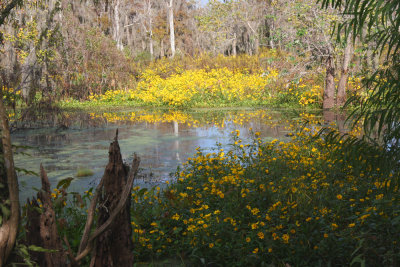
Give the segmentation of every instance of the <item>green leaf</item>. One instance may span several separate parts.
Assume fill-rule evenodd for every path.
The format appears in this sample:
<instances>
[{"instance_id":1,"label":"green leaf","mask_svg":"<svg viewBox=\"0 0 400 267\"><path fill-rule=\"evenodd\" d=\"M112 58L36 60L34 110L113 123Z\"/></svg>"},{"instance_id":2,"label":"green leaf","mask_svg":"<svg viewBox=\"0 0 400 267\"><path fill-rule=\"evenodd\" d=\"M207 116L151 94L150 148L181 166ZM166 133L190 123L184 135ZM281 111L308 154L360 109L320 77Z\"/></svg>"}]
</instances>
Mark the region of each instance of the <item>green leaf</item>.
<instances>
[{"instance_id":1,"label":"green leaf","mask_svg":"<svg viewBox=\"0 0 400 267\"><path fill-rule=\"evenodd\" d=\"M10 212L9 208L4 205L0 204L0 208L2 213L2 217L6 218L7 220L8 216L9 218Z\"/></svg>"},{"instance_id":2,"label":"green leaf","mask_svg":"<svg viewBox=\"0 0 400 267\"><path fill-rule=\"evenodd\" d=\"M57 250L46 249L38 246L32 245L30 245L28 248L29 250L37 252L48 252L53 253L59 251Z\"/></svg>"},{"instance_id":3,"label":"green leaf","mask_svg":"<svg viewBox=\"0 0 400 267\"><path fill-rule=\"evenodd\" d=\"M145 192L149 191L148 190L147 188L143 188L136 194L140 197L143 196Z\"/></svg>"},{"instance_id":4,"label":"green leaf","mask_svg":"<svg viewBox=\"0 0 400 267\"><path fill-rule=\"evenodd\" d=\"M174 234L176 234L182 231L182 228L181 227L177 227L174 231Z\"/></svg>"},{"instance_id":5,"label":"green leaf","mask_svg":"<svg viewBox=\"0 0 400 267\"><path fill-rule=\"evenodd\" d=\"M62 189L67 189L70 185L73 179L74 181L74 178L70 177L69 177L64 179L63 179L59 181L56 187L57 189L64 188Z\"/></svg>"},{"instance_id":6,"label":"green leaf","mask_svg":"<svg viewBox=\"0 0 400 267\"><path fill-rule=\"evenodd\" d=\"M366 265L365 259L362 258L362 255L359 255L353 259L350 264L350 266L353 266L353 264L358 263L362 266L360 267L365 267Z\"/></svg>"}]
</instances>

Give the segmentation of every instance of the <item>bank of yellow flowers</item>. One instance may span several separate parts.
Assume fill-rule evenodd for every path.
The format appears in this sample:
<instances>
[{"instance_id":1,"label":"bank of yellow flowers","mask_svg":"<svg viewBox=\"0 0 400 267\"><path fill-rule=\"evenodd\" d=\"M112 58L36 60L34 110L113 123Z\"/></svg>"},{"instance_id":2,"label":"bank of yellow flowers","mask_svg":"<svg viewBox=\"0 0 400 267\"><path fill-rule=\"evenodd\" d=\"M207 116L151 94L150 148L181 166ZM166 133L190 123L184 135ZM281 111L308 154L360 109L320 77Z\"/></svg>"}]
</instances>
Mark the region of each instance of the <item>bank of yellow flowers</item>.
<instances>
[{"instance_id":1,"label":"bank of yellow flowers","mask_svg":"<svg viewBox=\"0 0 400 267\"><path fill-rule=\"evenodd\" d=\"M277 78L278 71L270 69L268 75L263 76L261 72L252 74L231 71L225 67L220 69L214 69L207 71L203 69L195 70L188 70L179 74L175 74L165 79L162 78L151 70L145 71L142 76L142 80L138 85L136 89L130 92L130 98L136 100L142 101L146 104L157 105L165 105L177 107L193 104L195 103L204 105L208 103L219 102L224 102L228 103L244 101L256 101L264 97L266 93L267 85Z\"/></svg>"},{"instance_id":2,"label":"bank of yellow flowers","mask_svg":"<svg viewBox=\"0 0 400 267\"><path fill-rule=\"evenodd\" d=\"M91 95L89 100L96 101L133 101L141 104L145 106L164 106L173 107L206 106L219 104L246 103L258 102L268 96L268 85L277 80L278 72L274 69L268 69L266 73L259 71L255 73L248 73L244 70L233 71L226 68L221 68L208 70L204 69L186 70L167 77L163 77L155 70L151 69L147 69L141 74L140 81L134 89L109 91L102 95Z\"/></svg>"},{"instance_id":3,"label":"bank of yellow flowers","mask_svg":"<svg viewBox=\"0 0 400 267\"><path fill-rule=\"evenodd\" d=\"M227 150L219 147L212 153L203 153L200 148L176 174L176 181L164 188L142 189L136 186L131 194L134 204L132 209L134 232L135 252L139 259L177 257L200 264L231 266L257 266L272 264L276 266L344 266L356 261L372 266L377 266L383 263L396 264L400 259L399 237L400 233L399 173L384 170L387 163L378 160L380 151L371 148L370 155L360 155L355 159L338 143L327 142L326 137L318 137L316 127L304 127L290 135L292 141L284 142L276 140L264 143L255 132L252 143L244 144L239 131L232 132L232 147Z\"/></svg>"},{"instance_id":4,"label":"bank of yellow flowers","mask_svg":"<svg viewBox=\"0 0 400 267\"><path fill-rule=\"evenodd\" d=\"M227 57L220 55L214 58L206 55L200 55L194 58L183 58L182 62L165 59L153 62L148 66L140 70L135 82L123 89L108 90L101 94L93 94L89 96L90 103L111 103L115 105L130 104L136 106L150 106L174 108L227 106L288 105L300 107L321 107L323 100L323 83L321 79L324 75L320 70L311 70L305 74L296 73L288 74L287 69L294 66L287 66L282 63L286 61L283 55L279 57L271 50L254 56L244 55L236 57ZM349 78L347 89L349 95L368 96L362 88L362 77L355 76ZM264 62L276 62L270 65Z\"/></svg>"}]
</instances>

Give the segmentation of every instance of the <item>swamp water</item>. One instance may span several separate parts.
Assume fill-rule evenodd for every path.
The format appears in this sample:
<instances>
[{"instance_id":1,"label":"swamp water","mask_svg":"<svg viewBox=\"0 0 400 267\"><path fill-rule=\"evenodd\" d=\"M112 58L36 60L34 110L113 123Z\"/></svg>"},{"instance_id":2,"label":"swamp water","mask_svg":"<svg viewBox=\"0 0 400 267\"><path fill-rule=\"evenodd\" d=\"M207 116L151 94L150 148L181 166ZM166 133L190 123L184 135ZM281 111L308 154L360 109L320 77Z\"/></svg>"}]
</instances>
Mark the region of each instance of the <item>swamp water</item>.
<instances>
[{"instance_id":1,"label":"swamp water","mask_svg":"<svg viewBox=\"0 0 400 267\"><path fill-rule=\"evenodd\" d=\"M244 143L251 138L251 131L260 132L262 140L285 139L289 129L289 125L300 118L299 113L265 110L243 110L225 110L182 112L178 111L158 111L138 110L123 112L92 113L72 112L61 112L41 115L36 122L31 120L17 123L25 125L22 129L17 125L12 134L12 142L18 146L29 146L29 148L19 148L15 158L15 163L17 167L38 173L41 162L48 174L52 187L55 187L60 180L70 177L74 178L68 191L82 192L96 186L102 176L108 160L108 149L110 142L114 139L116 130L119 130L119 141L123 158L130 165L135 152L141 157L140 178L135 181L135 185L148 186L157 184L161 186L167 181L173 179L170 174L175 172L178 167L196 152L196 148L201 147L203 151L214 151L217 143L221 144L222 148L229 149L231 131L240 130ZM20 191L20 197L23 201L35 194L34 188L40 188L40 178L29 174L19 173ZM93 174L85 177L77 177L80 169L90 170Z\"/></svg>"}]
</instances>

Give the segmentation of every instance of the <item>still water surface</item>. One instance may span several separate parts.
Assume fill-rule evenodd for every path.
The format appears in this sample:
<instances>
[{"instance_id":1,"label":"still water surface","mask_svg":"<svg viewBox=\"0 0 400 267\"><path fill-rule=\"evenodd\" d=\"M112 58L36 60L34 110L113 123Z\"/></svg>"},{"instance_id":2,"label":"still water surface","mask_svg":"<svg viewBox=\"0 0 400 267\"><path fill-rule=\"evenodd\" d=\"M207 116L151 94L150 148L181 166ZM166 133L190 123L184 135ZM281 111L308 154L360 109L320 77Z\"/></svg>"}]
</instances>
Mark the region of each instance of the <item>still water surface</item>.
<instances>
[{"instance_id":1,"label":"still water surface","mask_svg":"<svg viewBox=\"0 0 400 267\"><path fill-rule=\"evenodd\" d=\"M129 163L132 159L133 153L137 153L141 158L141 178L134 182L143 186L151 184L162 184L171 179L170 175L179 166L195 153L195 148L200 147L207 151L212 151L218 142L225 148L229 147L231 131L238 129L241 133L241 138L249 140L251 135L250 127L255 132L260 132L263 139L287 138L288 126L295 120L299 118L299 113L267 110L231 110L199 111L187 113L176 111L157 111L136 110L127 112L89 113L64 112L55 114L48 114L40 117L40 123L30 121L24 123L25 129L15 130L11 136L15 145L31 146L27 148L19 150L29 154L16 154L15 159L16 166L38 173L41 162L46 170L51 183L54 188L59 180L69 177L75 178L71 184L70 191L82 192L96 185L103 174L108 158L108 146L114 138L116 129L119 129L119 141L123 158ZM34 194L33 187L40 188L40 177L19 173L21 201ZM79 168L87 168L93 171L93 175L79 178L75 176Z\"/></svg>"}]
</instances>

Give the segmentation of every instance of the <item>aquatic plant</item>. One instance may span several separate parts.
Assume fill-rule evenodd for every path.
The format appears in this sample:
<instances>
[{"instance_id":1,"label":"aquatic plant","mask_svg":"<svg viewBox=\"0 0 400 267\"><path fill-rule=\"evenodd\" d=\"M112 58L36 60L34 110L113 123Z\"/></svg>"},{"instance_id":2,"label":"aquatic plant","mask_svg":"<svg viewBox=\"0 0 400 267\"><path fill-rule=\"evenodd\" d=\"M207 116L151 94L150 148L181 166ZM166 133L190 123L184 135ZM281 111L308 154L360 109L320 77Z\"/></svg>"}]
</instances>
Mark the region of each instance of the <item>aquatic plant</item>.
<instances>
[{"instance_id":1,"label":"aquatic plant","mask_svg":"<svg viewBox=\"0 0 400 267\"><path fill-rule=\"evenodd\" d=\"M88 168L81 167L77 169L76 177L81 177L92 176L94 174L93 170L92 170Z\"/></svg>"}]
</instances>

